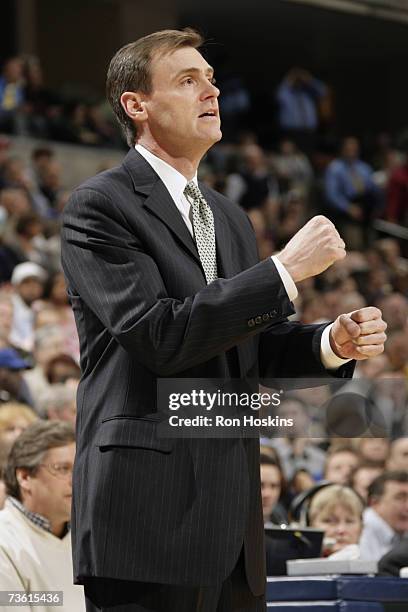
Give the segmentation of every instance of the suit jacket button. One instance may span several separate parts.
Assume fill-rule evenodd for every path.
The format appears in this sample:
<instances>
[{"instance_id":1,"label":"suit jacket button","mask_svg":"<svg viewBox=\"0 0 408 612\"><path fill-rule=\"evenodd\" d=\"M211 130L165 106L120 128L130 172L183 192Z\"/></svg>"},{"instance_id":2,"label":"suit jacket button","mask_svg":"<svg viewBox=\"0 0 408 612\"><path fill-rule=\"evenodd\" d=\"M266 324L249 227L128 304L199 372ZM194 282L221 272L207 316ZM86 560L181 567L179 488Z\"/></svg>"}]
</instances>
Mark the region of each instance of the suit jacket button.
<instances>
[{"instance_id":1,"label":"suit jacket button","mask_svg":"<svg viewBox=\"0 0 408 612\"><path fill-rule=\"evenodd\" d=\"M255 322L256 324L260 324L262 322L262 318L261 316L257 316L256 318L255 316Z\"/></svg>"},{"instance_id":2,"label":"suit jacket button","mask_svg":"<svg viewBox=\"0 0 408 612\"><path fill-rule=\"evenodd\" d=\"M270 318L269 314L268 313L264 313L262 316L262 320L265 322L269 320Z\"/></svg>"},{"instance_id":3,"label":"suit jacket button","mask_svg":"<svg viewBox=\"0 0 408 612\"><path fill-rule=\"evenodd\" d=\"M249 319L247 323L248 323L248 327L253 327L255 324L255 322L253 318L252 318L250 319Z\"/></svg>"},{"instance_id":4,"label":"suit jacket button","mask_svg":"<svg viewBox=\"0 0 408 612\"><path fill-rule=\"evenodd\" d=\"M272 309L274 310L270 311L270 313L269 313L271 317L274 317L278 315L276 314L278 314L276 309Z\"/></svg>"}]
</instances>

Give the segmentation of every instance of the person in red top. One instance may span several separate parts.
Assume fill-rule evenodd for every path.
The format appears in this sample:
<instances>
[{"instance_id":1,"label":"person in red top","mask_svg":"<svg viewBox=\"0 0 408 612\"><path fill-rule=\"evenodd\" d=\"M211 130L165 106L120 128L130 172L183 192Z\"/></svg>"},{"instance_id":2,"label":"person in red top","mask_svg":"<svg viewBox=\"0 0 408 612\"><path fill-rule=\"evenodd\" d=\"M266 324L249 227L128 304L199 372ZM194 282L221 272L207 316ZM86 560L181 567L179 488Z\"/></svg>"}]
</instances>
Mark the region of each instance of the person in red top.
<instances>
[{"instance_id":1,"label":"person in red top","mask_svg":"<svg viewBox=\"0 0 408 612\"><path fill-rule=\"evenodd\" d=\"M387 195L387 202L385 214L387 220L396 223L407 226L408 222L408 133L405 133L402 139L399 147L406 157L403 164L396 168L391 174L388 186Z\"/></svg>"}]
</instances>

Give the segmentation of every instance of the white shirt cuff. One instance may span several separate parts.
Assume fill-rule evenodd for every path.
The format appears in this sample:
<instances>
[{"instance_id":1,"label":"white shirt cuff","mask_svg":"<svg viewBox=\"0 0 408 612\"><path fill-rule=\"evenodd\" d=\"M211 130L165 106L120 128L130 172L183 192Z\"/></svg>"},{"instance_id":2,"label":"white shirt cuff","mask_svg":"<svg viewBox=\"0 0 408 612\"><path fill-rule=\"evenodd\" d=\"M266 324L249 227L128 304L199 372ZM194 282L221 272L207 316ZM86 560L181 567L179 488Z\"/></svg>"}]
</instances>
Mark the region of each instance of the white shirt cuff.
<instances>
[{"instance_id":1,"label":"white shirt cuff","mask_svg":"<svg viewBox=\"0 0 408 612\"><path fill-rule=\"evenodd\" d=\"M272 261L273 261L280 276L290 301L294 301L298 295L298 291L294 282L292 278L284 266L276 256L271 256Z\"/></svg>"},{"instance_id":2,"label":"white shirt cuff","mask_svg":"<svg viewBox=\"0 0 408 612\"><path fill-rule=\"evenodd\" d=\"M352 359L344 359L337 356L332 349L330 343L329 335L333 324L329 324L324 330L322 334L321 340L320 355L321 360L324 367L329 370L336 369L348 362Z\"/></svg>"}]
</instances>

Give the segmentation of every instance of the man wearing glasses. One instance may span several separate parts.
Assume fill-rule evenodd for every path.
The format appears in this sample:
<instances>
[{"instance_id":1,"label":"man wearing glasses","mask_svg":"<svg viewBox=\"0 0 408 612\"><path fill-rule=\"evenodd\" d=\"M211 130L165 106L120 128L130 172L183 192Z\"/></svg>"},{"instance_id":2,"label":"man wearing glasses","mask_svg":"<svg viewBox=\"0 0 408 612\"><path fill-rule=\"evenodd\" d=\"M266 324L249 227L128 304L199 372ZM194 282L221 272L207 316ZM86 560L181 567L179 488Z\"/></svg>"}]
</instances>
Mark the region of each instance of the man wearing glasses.
<instances>
[{"instance_id":1,"label":"man wearing glasses","mask_svg":"<svg viewBox=\"0 0 408 612\"><path fill-rule=\"evenodd\" d=\"M72 491L72 470L75 452L75 439L72 424L59 421L38 421L29 426L16 440L11 449L5 470L4 479L8 496L4 508L0 513L0 591L15 592L29 591L32 598L40 591L49 592L41 596L35 609L44 612L55 609L56 602L52 598L51 591L62 591L63 605L60 610L81 612L86 609L82 587L72 585L71 543L69 525ZM1 609L7 611L15 608L17 600L1 601ZM23 609L32 609L29 605Z\"/></svg>"}]
</instances>

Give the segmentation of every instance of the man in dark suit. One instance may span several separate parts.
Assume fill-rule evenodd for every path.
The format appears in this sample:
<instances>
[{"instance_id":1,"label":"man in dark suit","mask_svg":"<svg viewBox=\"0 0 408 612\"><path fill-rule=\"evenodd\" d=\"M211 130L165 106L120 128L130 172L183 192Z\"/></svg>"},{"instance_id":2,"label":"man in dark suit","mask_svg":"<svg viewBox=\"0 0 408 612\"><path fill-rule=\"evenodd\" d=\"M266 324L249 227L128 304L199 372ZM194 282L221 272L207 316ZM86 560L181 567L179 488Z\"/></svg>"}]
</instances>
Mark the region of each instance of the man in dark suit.
<instances>
[{"instance_id":1,"label":"man in dark suit","mask_svg":"<svg viewBox=\"0 0 408 612\"><path fill-rule=\"evenodd\" d=\"M308 222L278 256L259 262L254 234L244 211L221 195L197 183L196 171L203 154L221 137L217 90L211 68L197 49L203 41L197 33L187 30L157 32L119 50L109 66L107 85L109 99L132 147L121 166L100 174L77 188L65 210L62 237L62 259L80 337L82 376L78 393L77 441L72 522L75 582L84 584L88 610L176 612L257 612L265 609L265 580L262 511L259 480L259 442L254 439L170 439L157 436L156 386L161 377L192 378L237 378L319 376L350 376L354 367L347 360L378 354L383 348L385 325L378 310L369 308L339 317L332 326L299 325L286 321L294 311L291 301L297 294L295 282L319 273L345 255L344 244L332 223L320 216Z\"/></svg>"}]
</instances>

